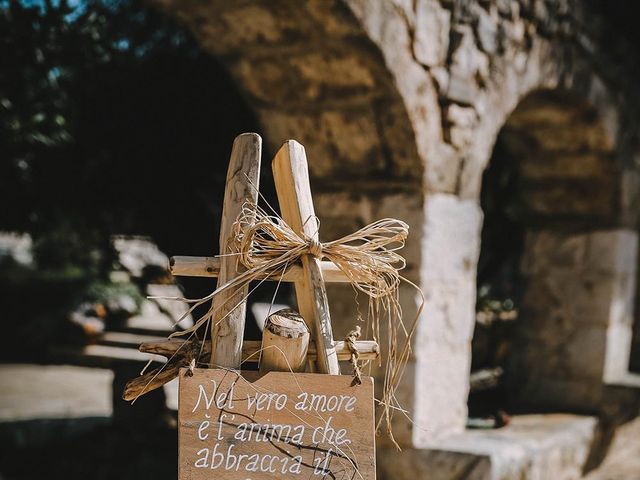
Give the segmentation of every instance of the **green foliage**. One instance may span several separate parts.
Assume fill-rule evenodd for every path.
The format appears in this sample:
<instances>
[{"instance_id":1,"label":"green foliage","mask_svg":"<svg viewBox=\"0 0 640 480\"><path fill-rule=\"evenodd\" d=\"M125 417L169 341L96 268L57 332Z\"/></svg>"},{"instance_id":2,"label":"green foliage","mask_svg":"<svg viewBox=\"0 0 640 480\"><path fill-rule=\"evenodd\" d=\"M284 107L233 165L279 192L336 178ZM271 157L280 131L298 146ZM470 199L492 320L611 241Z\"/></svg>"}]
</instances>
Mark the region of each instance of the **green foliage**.
<instances>
[{"instance_id":1,"label":"green foliage","mask_svg":"<svg viewBox=\"0 0 640 480\"><path fill-rule=\"evenodd\" d=\"M114 284L109 281L108 273L113 263L113 253L109 244L113 215L97 200L95 178L111 168L112 156L89 138L93 99L92 90L104 72L146 62L159 52L194 51L181 30L159 15L134 2L82 1L72 7L66 2L31 2L25 1L0 2L0 201L0 230L28 231L33 237L34 264L26 267L7 259L1 262L0 288L3 298L3 323L11 322L16 351L6 350L4 355L35 355L64 334L67 316L74 307L85 301L103 302L122 294L141 302L142 297L138 287L130 283ZM115 140L107 138L102 144L110 144ZM24 353L24 345L31 347Z\"/></svg>"},{"instance_id":2,"label":"green foliage","mask_svg":"<svg viewBox=\"0 0 640 480\"><path fill-rule=\"evenodd\" d=\"M227 163L232 139L241 132L258 131L256 121L224 69L213 58L200 50L192 37L174 21L137 0L76 0L72 2L49 0L0 1L0 206L0 229L30 233L34 243L35 267L10 269L0 264L0 293L12 292L10 310L24 327L33 320L34 331L57 332L59 321L79 301L118 295L108 276L114 261L108 238L113 234L149 235L166 252L190 252L205 254L215 250ZM209 285L193 283L191 296L204 296Z\"/></svg>"},{"instance_id":3,"label":"green foliage","mask_svg":"<svg viewBox=\"0 0 640 480\"><path fill-rule=\"evenodd\" d=\"M182 48L186 37L162 17L136 3L92 1L78 3L73 9L64 0L56 5L49 1L39 4L24 2L0 2L0 150L3 154L0 170L0 202L11 207L0 212L0 223L4 228L30 232L36 235L56 228L61 218L76 225L93 225L104 228L99 214L88 218L69 180L90 181L94 168L109 161L104 152L83 148L83 122L91 113L86 103L86 92L105 66L139 64L159 51ZM87 193L79 184L76 193Z\"/></svg>"}]
</instances>

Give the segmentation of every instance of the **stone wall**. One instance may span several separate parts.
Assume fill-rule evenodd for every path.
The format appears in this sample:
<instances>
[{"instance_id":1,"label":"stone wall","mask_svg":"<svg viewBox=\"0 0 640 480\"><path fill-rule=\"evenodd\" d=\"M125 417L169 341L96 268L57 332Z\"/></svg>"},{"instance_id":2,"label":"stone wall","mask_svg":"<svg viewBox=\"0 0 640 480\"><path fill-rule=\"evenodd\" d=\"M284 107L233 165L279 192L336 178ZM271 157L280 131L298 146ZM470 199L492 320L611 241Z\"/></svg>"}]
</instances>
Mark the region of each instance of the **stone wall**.
<instances>
[{"instance_id":1,"label":"stone wall","mask_svg":"<svg viewBox=\"0 0 640 480\"><path fill-rule=\"evenodd\" d=\"M627 230L597 230L587 233L560 233L549 230L529 232L523 268L524 280L528 285L522 307L522 326L519 330L508 376L515 397L521 408L551 409L587 413L598 413L609 421L634 411L632 406L639 395L634 390L611 387L606 383L622 384L624 373L628 370L631 327L636 289L637 233Z\"/></svg>"},{"instance_id":2,"label":"stone wall","mask_svg":"<svg viewBox=\"0 0 640 480\"><path fill-rule=\"evenodd\" d=\"M341 0L286 1L154 0L155 4L188 25L205 48L224 62L258 115L271 154L284 139L294 137L306 145L324 238L333 238L384 214L407 219L413 230L407 252L410 278L419 281L427 299L415 344L414 359L400 395L411 404L414 424L404 421L398 428L402 444L425 447L465 427L471 340L473 334L477 264L482 216L478 201L483 171L489 162L496 138L503 127L514 157L526 175L530 228L527 258L531 280L530 298L545 294L550 278L563 279L561 266L575 256L573 245L593 243L622 229L637 229L640 178L637 167L637 131L632 93L633 75L609 60L610 48L632 51L622 36L612 48L605 20L589 10L586 3L566 0ZM548 329L568 333L548 343L535 322L522 327L534 348L517 359L524 379L561 343L566 355L578 357L583 349L602 348L608 319L600 318L600 331L582 330L577 316L564 316L560 327L554 324L550 303L537 318ZM351 293L331 292L334 318L354 318ZM605 353L596 352L588 385L602 386ZM585 284L570 275L555 295L566 296ZM570 387L584 364L563 366L565 386ZM605 250L613 255L624 255L625 243L605 240ZM619 274L598 277L599 287L611 289L620 281ZM403 300L408 315L415 310L416 299L407 293ZM587 308L574 299L566 307ZM545 377L552 369L550 362L540 370ZM610 307L614 297L604 295L603 302ZM519 385L526 392L537 384ZM545 259L559 257L558 265Z\"/></svg>"},{"instance_id":3,"label":"stone wall","mask_svg":"<svg viewBox=\"0 0 640 480\"><path fill-rule=\"evenodd\" d=\"M638 202L637 173L630 153L638 141L633 116L619 92L625 88L616 78L604 78L599 74L607 56L604 45L599 44L598 22L584 21L589 12L579 2L507 1L476 2L420 0L416 2L346 1L383 54L408 110L416 136L417 149L425 163L425 224L423 238L421 280L429 299L415 354L425 362L416 372L420 391L415 397L415 417L425 429L413 429L413 445L429 446L436 437L464 428L469 362L469 345L474 325L475 273L481 217L477 205L482 175L490 157L496 137L503 127L524 133L529 145L512 145L526 177L530 227L557 230L583 228L597 229L625 226L635 228L637 219L633 211ZM554 350L542 339L531 363L519 363L523 379ZM591 361L602 369L604 357L592 356ZM461 241L437 241L445 233ZM578 365L564 379L580 376ZM601 345L605 342L605 328L599 332ZM522 327L535 335L536 325ZM565 325L568 330L580 329L578 324ZM600 376L591 385L603 385ZM612 250L625 247L611 243Z\"/></svg>"}]
</instances>

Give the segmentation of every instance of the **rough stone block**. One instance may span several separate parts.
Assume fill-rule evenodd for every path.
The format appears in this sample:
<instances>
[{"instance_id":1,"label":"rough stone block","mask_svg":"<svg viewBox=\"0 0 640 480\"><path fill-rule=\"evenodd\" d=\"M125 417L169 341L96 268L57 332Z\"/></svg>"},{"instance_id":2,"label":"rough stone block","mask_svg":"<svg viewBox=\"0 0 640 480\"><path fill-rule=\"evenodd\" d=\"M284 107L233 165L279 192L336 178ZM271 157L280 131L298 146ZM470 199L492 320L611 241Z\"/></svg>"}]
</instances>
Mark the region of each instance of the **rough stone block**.
<instances>
[{"instance_id":1,"label":"rough stone block","mask_svg":"<svg viewBox=\"0 0 640 480\"><path fill-rule=\"evenodd\" d=\"M449 100L471 106L477 98L478 88L474 77L458 67L451 67L450 74L446 96Z\"/></svg>"},{"instance_id":2,"label":"rough stone block","mask_svg":"<svg viewBox=\"0 0 640 480\"><path fill-rule=\"evenodd\" d=\"M615 201L614 190L611 185L611 178L599 178L584 181L580 180L543 181L529 182L523 186L523 195L527 200L527 207L529 214L549 217L574 216L597 217L603 220L614 216Z\"/></svg>"},{"instance_id":3,"label":"rough stone block","mask_svg":"<svg viewBox=\"0 0 640 480\"><path fill-rule=\"evenodd\" d=\"M442 142L438 142L433 147L434 151L432 161L430 161L429 166L426 170L427 191L450 194L455 193L461 164L463 159L459 153L452 145Z\"/></svg>"},{"instance_id":4,"label":"rough stone block","mask_svg":"<svg viewBox=\"0 0 640 480\"><path fill-rule=\"evenodd\" d=\"M322 179L356 173L362 178L368 175L380 175L386 166L386 160L377 134L374 113L371 109L354 109L349 111L335 110L327 110L319 116L312 114L299 114L274 110L265 110L260 113L268 138L279 139L295 138L305 146L310 170L313 177ZM281 145L268 145L274 151Z\"/></svg>"},{"instance_id":5,"label":"rough stone block","mask_svg":"<svg viewBox=\"0 0 640 480\"><path fill-rule=\"evenodd\" d=\"M529 231L526 236L525 252L522 262L522 272L532 275L552 268L555 270L564 269L577 270L583 265L586 254L588 239L587 235L565 235L551 230Z\"/></svg>"},{"instance_id":6,"label":"rough stone block","mask_svg":"<svg viewBox=\"0 0 640 480\"><path fill-rule=\"evenodd\" d=\"M439 343L438 338L434 335L428 342L416 343L415 350L416 361L414 382L415 388L412 419L414 424L412 429L413 445L418 448L423 448L432 444L436 439L463 432L467 416L467 398L469 386L469 372L471 355L469 345L452 346ZM420 327L429 330L429 319L425 317Z\"/></svg>"},{"instance_id":7,"label":"rough stone block","mask_svg":"<svg viewBox=\"0 0 640 480\"><path fill-rule=\"evenodd\" d=\"M638 236L637 232L624 229L618 230L604 230L591 233L588 238L588 244L585 268L590 271L612 273L632 273L636 271L638 244Z\"/></svg>"},{"instance_id":8,"label":"rough stone block","mask_svg":"<svg viewBox=\"0 0 640 480\"><path fill-rule=\"evenodd\" d=\"M455 104L450 104L446 109L446 119L449 126L448 130L445 130L445 136L452 145L460 150L466 151L473 142L476 132L474 128L477 123L478 117L475 108L465 107Z\"/></svg>"},{"instance_id":9,"label":"rough stone block","mask_svg":"<svg viewBox=\"0 0 640 480\"><path fill-rule=\"evenodd\" d=\"M603 378L603 374L605 362L605 352L607 348L607 329L600 326L591 326L582 326L574 331L567 342L562 356L564 360L572 378L580 378L597 383Z\"/></svg>"},{"instance_id":10,"label":"rough stone block","mask_svg":"<svg viewBox=\"0 0 640 480\"><path fill-rule=\"evenodd\" d=\"M419 472L428 472L428 480L474 479L480 480L491 478L490 474L491 466L489 457L480 457L476 455L467 453L434 449L426 450L405 450L400 454L394 449L388 447L377 450L378 475L380 480L414 480Z\"/></svg>"},{"instance_id":11,"label":"rough stone block","mask_svg":"<svg viewBox=\"0 0 640 480\"><path fill-rule=\"evenodd\" d=\"M426 283L450 280L457 281L463 278L475 278L477 261L479 253L479 238L481 229L482 215L481 208L472 200L461 200L454 195L440 194L427 195L425 209L425 218L423 238L423 264L422 281Z\"/></svg>"},{"instance_id":12,"label":"rough stone block","mask_svg":"<svg viewBox=\"0 0 640 480\"><path fill-rule=\"evenodd\" d=\"M235 43L262 42L275 42L281 40L282 34L278 19L274 16L274 12L264 7L253 4L223 12L222 17L229 27L226 31L227 41L229 41L229 37L234 36Z\"/></svg>"},{"instance_id":13,"label":"rough stone block","mask_svg":"<svg viewBox=\"0 0 640 480\"><path fill-rule=\"evenodd\" d=\"M451 13L447 10L441 7L440 3L435 0L418 0L416 7L416 23L414 35L413 50L416 60L426 66L432 67L444 64L446 58L449 45L449 34Z\"/></svg>"},{"instance_id":14,"label":"rough stone block","mask_svg":"<svg viewBox=\"0 0 640 480\"><path fill-rule=\"evenodd\" d=\"M604 176L609 175L611 169L609 163L610 159L602 154L569 153L565 152L546 152L543 154L535 154L528 156L523 156L521 163L521 174L528 179L540 180L551 179L587 179L599 176Z\"/></svg>"},{"instance_id":15,"label":"rough stone block","mask_svg":"<svg viewBox=\"0 0 640 480\"><path fill-rule=\"evenodd\" d=\"M464 104L473 104L478 91L476 80L476 74L478 70L478 60L480 53L475 45L473 33L470 26L463 25L455 28L452 32L451 57L450 78L447 93L447 97L453 101Z\"/></svg>"},{"instance_id":16,"label":"rough stone block","mask_svg":"<svg viewBox=\"0 0 640 480\"><path fill-rule=\"evenodd\" d=\"M381 172L385 166L385 160L380 143L380 139L377 134L376 123L373 112L369 110L354 110L349 112L339 111L327 111L322 114L320 120L320 128L318 135L328 143L328 149L331 153L327 161L334 163L336 167L336 172L343 171L359 172L363 174L374 172Z\"/></svg>"},{"instance_id":17,"label":"rough stone block","mask_svg":"<svg viewBox=\"0 0 640 480\"><path fill-rule=\"evenodd\" d=\"M264 58L258 59L245 57L240 59L235 63L231 65L231 69L232 73L242 79L244 87L249 95L266 104L277 104L287 101L298 100L301 96L301 92L291 90L291 79L286 77L288 72L270 58Z\"/></svg>"},{"instance_id":18,"label":"rough stone block","mask_svg":"<svg viewBox=\"0 0 640 480\"><path fill-rule=\"evenodd\" d=\"M559 414L543 415L522 415L513 417L509 426L498 430L468 430L462 433L434 441L428 448L405 450L400 454L389 449L380 448L377 455L380 475L383 479L413 480L419 472L427 472L430 480L449 480L453 478L480 480L496 480L507 479L540 480L545 479L572 480L581 478L583 469L589 456L591 445L596 436L597 419L593 417Z\"/></svg>"},{"instance_id":19,"label":"rough stone block","mask_svg":"<svg viewBox=\"0 0 640 480\"><path fill-rule=\"evenodd\" d=\"M301 78L309 83L308 89L315 89L318 93L309 95L310 99L316 97L326 89L355 89L362 88L367 89L375 86L375 80L370 70L355 56L344 56L337 52L333 55L316 52L295 57L290 60L299 73Z\"/></svg>"},{"instance_id":20,"label":"rough stone block","mask_svg":"<svg viewBox=\"0 0 640 480\"><path fill-rule=\"evenodd\" d=\"M473 127L477 123L478 117L477 113L475 109L454 104L449 104L446 109L446 118L449 123L460 127L467 128Z\"/></svg>"},{"instance_id":21,"label":"rough stone block","mask_svg":"<svg viewBox=\"0 0 640 480\"><path fill-rule=\"evenodd\" d=\"M323 30L327 35L336 36L342 36L357 35L361 33L360 26L354 21L350 21L348 14L340 3L336 2L329 2L325 0L308 0L305 4L309 13Z\"/></svg>"},{"instance_id":22,"label":"rough stone block","mask_svg":"<svg viewBox=\"0 0 640 480\"><path fill-rule=\"evenodd\" d=\"M478 9L478 19L476 27L476 30L480 48L486 52L492 54L496 52L498 45L497 34L498 32L497 11L492 14L483 9Z\"/></svg>"},{"instance_id":23,"label":"rough stone block","mask_svg":"<svg viewBox=\"0 0 640 480\"><path fill-rule=\"evenodd\" d=\"M419 155L415 140L415 134L411 129L407 129L407 113L400 103L376 103L374 107L379 127L382 131L382 141L387 151L391 152L393 157L393 177L405 179L410 186L415 185L416 189L421 189L421 184L424 177L424 165Z\"/></svg>"}]
</instances>

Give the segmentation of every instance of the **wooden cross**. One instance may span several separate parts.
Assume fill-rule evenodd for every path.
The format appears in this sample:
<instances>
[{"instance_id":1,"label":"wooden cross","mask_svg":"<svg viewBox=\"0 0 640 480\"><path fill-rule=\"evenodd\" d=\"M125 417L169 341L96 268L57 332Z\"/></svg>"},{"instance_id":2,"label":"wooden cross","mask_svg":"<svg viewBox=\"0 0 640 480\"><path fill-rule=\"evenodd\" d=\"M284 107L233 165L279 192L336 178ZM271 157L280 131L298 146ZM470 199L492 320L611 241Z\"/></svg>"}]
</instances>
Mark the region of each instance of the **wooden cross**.
<instances>
[{"instance_id":1,"label":"wooden cross","mask_svg":"<svg viewBox=\"0 0 640 480\"><path fill-rule=\"evenodd\" d=\"M222 254L217 285L222 285L237 275L235 258L223 255L228 252L228 242L233 224L245 203L257 204L261 150L261 140L258 134L241 134L234 142L225 187L225 195L220 233L220 250ZM308 167L304 147L295 141L289 140L280 148L272 164L275 184L282 217L295 232L317 240L318 234L308 175ZM320 373L339 374L339 366L333 340L329 311L324 283L318 260L310 255L302 257L302 272L294 282L299 311L314 335L317 353L317 367ZM213 310L218 309L212 323L211 335L212 341L211 364L231 368L240 368L242 353L242 343L247 303L241 300L247 296L248 286L226 291L213 298ZM229 316L223 317L235 307Z\"/></svg>"},{"instance_id":2,"label":"wooden cross","mask_svg":"<svg viewBox=\"0 0 640 480\"><path fill-rule=\"evenodd\" d=\"M261 155L261 137L254 133L244 133L235 138L227 174L220 232L220 257L172 257L169 269L174 276L188 276L218 277L218 286L223 285L240 274L235 257L227 255L233 225L245 203L257 205ZM315 360L318 373L340 375L339 360L348 360L352 354L344 342L334 342L325 286L325 282L348 282L347 277L330 261L321 261L309 254L301 257L301 264L291 266L287 271L267 280L281 280L294 283L299 311L313 337L315 345L309 347L308 358ZM287 140L278 151L272 163L275 185L282 218L293 230L304 238L318 240L318 228L311 193L306 154L303 146L294 140ZM210 367L240 368L243 359L259 350L259 342L243 342L248 286L227 289L213 298L214 316L211 323L211 343L203 347L204 352L210 351ZM162 385L177 375L179 368L194 360L194 348L185 352L171 365L132 380L127 386L123 398L130 400L145 392ZM184 340L142 344L141 351L173 357L182 347ZM366 360L378 357L377 342L361 341L357 343L360 358Z\"/></svg>"}]
</instances>

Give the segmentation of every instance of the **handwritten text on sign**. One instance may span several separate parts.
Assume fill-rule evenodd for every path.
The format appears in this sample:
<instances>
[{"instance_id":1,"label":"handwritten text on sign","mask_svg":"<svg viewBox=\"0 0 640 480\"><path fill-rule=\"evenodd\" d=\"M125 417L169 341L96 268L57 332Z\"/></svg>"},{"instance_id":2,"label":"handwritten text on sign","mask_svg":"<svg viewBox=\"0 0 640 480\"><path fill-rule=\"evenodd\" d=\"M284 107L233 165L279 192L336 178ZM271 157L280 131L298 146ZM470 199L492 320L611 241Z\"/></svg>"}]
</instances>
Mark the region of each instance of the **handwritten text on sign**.
<instances>
[{"instance_id":1,"label":"handwritten text on sign","mask_svg":"<svg viewBox=\"0 0 640 480\"><path fill-rule=\"evenodd\" d=\"M180 375L179 420L179 480L195 480L215 478L241 480L257 480L276 477L315 480L329 478L337 480L375 480L375 460L373 402L373 379L365 377L362 385L352 386L352 377L272 372L261 376L256 372L243 372L242 376L231 371L212 369L196 369L193 376L186 375L186 369Z\"/></svg>"}]
</instances>

